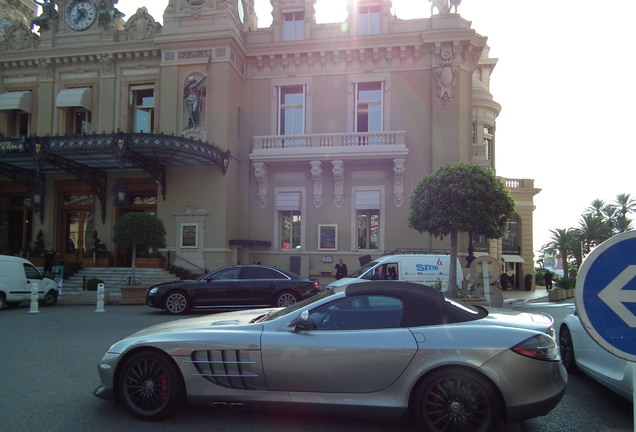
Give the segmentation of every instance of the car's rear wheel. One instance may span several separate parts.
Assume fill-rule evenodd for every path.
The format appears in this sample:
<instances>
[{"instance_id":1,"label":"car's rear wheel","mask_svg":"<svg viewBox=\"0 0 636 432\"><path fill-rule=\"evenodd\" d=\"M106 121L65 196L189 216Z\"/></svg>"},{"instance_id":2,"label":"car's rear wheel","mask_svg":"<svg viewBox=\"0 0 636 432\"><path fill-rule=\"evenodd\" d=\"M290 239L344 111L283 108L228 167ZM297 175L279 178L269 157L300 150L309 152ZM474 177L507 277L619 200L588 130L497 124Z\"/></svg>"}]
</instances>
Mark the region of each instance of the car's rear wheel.
<instances>
[{"instance_id":1,"label":"car's rear wheel","mask_svg":"<svg viewBox=\"0 0 636 432\"><path fill-rule=\"evenodd\" d=\"M274 306L277 307L287 307L297 303L299 299L297 295L290 291L285 291L278 294L275 299Z\"/></svg>"},{"instance_id":2,"label":"car's rear wheel","mask_svg":"<svg viewBox=\"0 0 636 432\"><path fill-rule=\"evenodd\" d=\"M562 363L566 370L571 373L576 372L577 368L576 364L575 357L573 342L571 333L567 326L563 325L560 329L559 334L559 347Z\"/></svg>"},{"instance_id":3,"label":"car's rear wheel","mask_svg":"<svg viewBox=\"0 0 636 432\"><path fill-rule=\"evenodd\" d=\"M126 361L119 375L118 389L119 393L119 399L134 416L144 420L158 420L170 414L183 404L185 400L185 394L183 382L178 370L171 360L161 353L150 351L136 353Z\"/></svg>"},{"instance_id":4,"label":"car's rear wheel","mask_svg":"<svg viewBox=\"0 0 636 432\"><path fill-rule=\"evenodd\" d=\"M190 299L187 294L182 291L170 291L166 296L164 302L164 308L168 313L177 315L187 313L191 307L191 303Z\"/></svg>"},{"instance_id":5,"label":"car's rear wheel","mask_svg":"<svg viewBox=\"0 0 636 432\"><path fill-rule=\"evenodd\" d=\"M56 291L52 290L49 290L45 295L42 301L42 305L45 306L52 306L56 304L58 299L58 295Z\"/></svg>"},{"instance_id":6,"label":"car's rear wheel","mask_svg":"<svg viewBox=\"0 0 636 432\"><path fill-rule=\"evenodd\" d=\"M413 407L415 417L420 426L430 432L455 431L487 432L494 429L499 419L499 403L491 384L484 378L473 372L459 368L453 368L438 371L427 377L419 386L415 394Z\"/></svg>"}]
</instances>

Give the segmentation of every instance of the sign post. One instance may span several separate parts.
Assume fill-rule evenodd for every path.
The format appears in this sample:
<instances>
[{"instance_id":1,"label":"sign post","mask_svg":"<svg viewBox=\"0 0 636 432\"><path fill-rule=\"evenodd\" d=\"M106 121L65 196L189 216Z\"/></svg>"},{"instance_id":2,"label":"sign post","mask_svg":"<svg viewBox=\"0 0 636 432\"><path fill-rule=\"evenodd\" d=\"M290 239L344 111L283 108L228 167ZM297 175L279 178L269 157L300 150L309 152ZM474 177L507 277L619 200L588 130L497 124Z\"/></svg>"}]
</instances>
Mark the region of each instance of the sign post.
<instances>
[{"instance_id":1,"label":"sign post","mask_svg":"<svg viewBox=\"0 0 636 432\"><path fill-rule=\"evenodd\" d=\"M577 311L582 324L592 339L609 352L632 363L633 370L636 359L636 230L616 235L593 250L585 259L579 270L577 278L575 300ZM636 374L633 373L632 393L636 388ZM635 431L636 429L636 399L634 405Z\"/></svg>"}]
</instances>

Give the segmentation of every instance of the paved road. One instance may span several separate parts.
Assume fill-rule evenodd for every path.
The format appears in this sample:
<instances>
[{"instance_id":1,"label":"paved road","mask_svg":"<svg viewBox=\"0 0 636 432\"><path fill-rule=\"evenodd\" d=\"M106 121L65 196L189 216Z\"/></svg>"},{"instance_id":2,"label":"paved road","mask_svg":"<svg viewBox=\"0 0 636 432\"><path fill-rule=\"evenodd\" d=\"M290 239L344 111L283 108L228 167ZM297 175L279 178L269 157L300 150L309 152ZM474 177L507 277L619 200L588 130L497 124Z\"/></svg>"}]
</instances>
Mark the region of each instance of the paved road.
<instances>
[{"instance_id":1,"label":"paved road","mask_svg":"<svg viewBox=\"0 0 636 432\"><path fill-rule=\"evenodd\" d=\"M284 432L301 431L305 432L346 431L388 432L396 430L396 423L383 420L375 421L358 418L340 418L320 413L276 410L267 412L245 409L240 412L200 407L186 407L180 414L161 423L148 423L133 418L122 407L95 397L91 393L99 384L96 367L97 363L110 344L143 327L173 319L161 312L144 306L106 306L106 312L96 314L94 306L59 304L50 308L40 308L40 314L28 314L29 307L5 309L0 312L0 418L0 430L8 432L44 430L54 432L95 432L119 430L156 432L181 430ZM413 430L411 424L399 422L399 429L406 431Z\"/></svg>"},{"instance_id":2,"label":"paved road","mask_svg":"<svg viewBox=\"0 0 636 432\"><path fill-rule=\"evenodd\" d=\"M61 304L51 308L40 308L40 314L28 314L28 307L1 310L0 318L0 430L9 432L45 430L55 432L111 431L115 430L155 432L189 430L205 431L278 432L373 432L416 431L412 424L359 417L336 417L329 413L305 411L260 411L246 409L238 413L234 410L226 411L201 407L186 407L180 414L161 423L148 423L133 419L121 406L93 397L92 392L98 384L96 364L110 344L141 328L173 319L159 311L143 306L106 306L106 312L96 314L94 306L70 305ZM550 432L554 430L585 432L625 432L631 429L631 405L585 377L571 379L564 401L548 416L531 420L520 425L509 425L498 432Z\"/></svg>"}]
</instances>

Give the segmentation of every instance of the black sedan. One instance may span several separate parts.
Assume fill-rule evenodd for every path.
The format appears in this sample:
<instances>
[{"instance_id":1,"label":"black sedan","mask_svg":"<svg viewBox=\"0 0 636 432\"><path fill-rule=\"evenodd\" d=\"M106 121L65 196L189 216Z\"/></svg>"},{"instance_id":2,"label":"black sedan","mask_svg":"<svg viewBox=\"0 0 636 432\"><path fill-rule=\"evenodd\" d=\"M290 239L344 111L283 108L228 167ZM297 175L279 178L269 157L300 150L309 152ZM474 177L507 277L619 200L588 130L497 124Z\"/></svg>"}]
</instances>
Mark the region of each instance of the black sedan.
<instances>
[{"instance_id":1,"label":"black sedan","mask_svg":"<svg viewBox=\"0 0 636 432\"><path fill-rule=\"evenodd\" d=\"M319 285L317 280L301 277L293 273L272 267L259 265L237 265L222 268L209 273L197 280L162 283L150 287L146 294L146 304L151 307L160 308L171 314L185 314L193 308L234 309L265 307L284 307L292 305L298 301L313 296L319 292Z\"/></svg>"}]
</instances>

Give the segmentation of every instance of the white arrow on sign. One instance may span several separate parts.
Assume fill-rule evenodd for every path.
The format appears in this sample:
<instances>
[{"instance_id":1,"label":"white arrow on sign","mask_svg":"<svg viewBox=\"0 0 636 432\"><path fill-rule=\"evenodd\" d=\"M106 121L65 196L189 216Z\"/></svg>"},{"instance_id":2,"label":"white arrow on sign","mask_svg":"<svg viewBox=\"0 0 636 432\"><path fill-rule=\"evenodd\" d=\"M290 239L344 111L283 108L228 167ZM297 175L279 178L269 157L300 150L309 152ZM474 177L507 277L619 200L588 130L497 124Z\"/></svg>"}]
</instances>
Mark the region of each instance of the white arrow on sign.
<instances>
[{"instance_id":1,"label":"white arrow on sign","mask_svg":"<svg viewBox=\"0 0 636 432\"><path fill-rule=\"evenodd\" d=\"M627 283L636 276L636 265L629 265L613 280L604 288L599 292L598 297L617 315L630 327L636 327L636 317L623 303L636 303L636 290L623 290Z\"/></svg>"}]
</instances>

